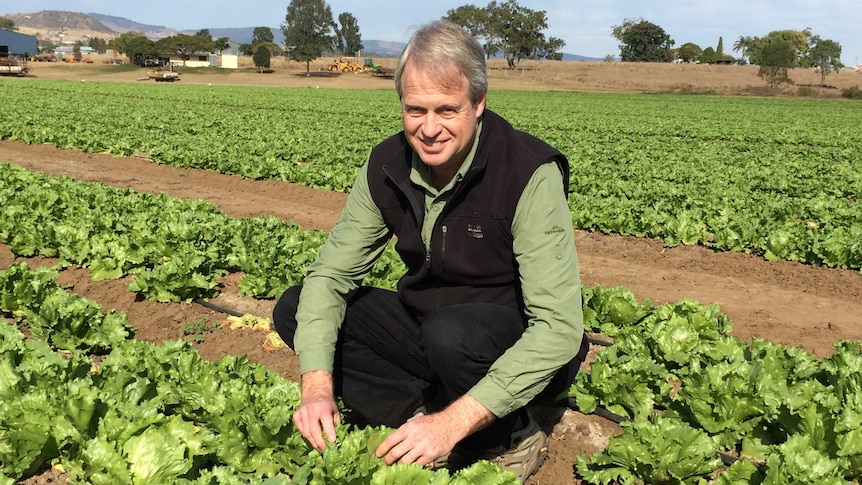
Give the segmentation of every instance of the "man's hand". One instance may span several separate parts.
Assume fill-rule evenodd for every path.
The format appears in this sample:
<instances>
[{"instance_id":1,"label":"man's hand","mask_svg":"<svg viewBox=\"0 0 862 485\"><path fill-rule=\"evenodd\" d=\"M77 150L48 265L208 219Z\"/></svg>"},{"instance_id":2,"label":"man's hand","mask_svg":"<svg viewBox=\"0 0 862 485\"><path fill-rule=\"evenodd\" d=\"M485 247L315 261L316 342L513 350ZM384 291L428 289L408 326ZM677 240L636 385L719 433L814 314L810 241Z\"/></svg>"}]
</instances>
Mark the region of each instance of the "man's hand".
<instances>
[{"instance_id":1,"label":"man's hand","mask_svg":"<svg viewBox=\"0 0 862 485\"><path fill-rule=\"evenodd\" d=\"M305 372L301 377L302 400L300 405L293 417L293 421L303 437L308 440L316 450L321 451L327 446L327 442L332 443L336 441L336 435L335 426L342 421L334 397L331 373L324 370Z\"/></svg>"},{"instance_id":2,"label":"man's hand","mask_svg":"<svg viewBox=\"0 0 862 485\"><path fill-rule=\"evenodd\" d=\"M496 418L490 411L469 395L464 395L441 412L414 418L408 421L387 437L376 450L377 456L382 457L388 466L396 462L426 465L451 451L459 441L491 423Z\"/></svg>"}]
</instances>

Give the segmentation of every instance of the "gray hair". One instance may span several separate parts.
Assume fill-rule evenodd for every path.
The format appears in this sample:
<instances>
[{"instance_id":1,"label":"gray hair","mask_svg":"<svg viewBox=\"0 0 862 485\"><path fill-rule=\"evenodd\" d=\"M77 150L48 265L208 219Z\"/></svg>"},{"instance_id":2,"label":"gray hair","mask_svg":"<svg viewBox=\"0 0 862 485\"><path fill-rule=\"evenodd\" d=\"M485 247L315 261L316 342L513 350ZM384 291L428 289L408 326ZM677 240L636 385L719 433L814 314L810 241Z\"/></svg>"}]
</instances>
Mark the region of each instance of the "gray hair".
<instances>
[{"instance_id":1,"label":"gray hair","mask_svg":"<svg viewBox=\"0 0 862 485\"><path fill-rule=\"evenodd\" d=\"M432 75L436 75L442 78L451 77L453 68L468 79L469 85L468 97L475 106L487 92L487 75L484 50L477 40L460 26L444 21L435 21L419 28L403 50L396 68L394 80L399 98L403 95L402 76L406 64L411 61L415 62Z\"/></svg>"}]
</instances>

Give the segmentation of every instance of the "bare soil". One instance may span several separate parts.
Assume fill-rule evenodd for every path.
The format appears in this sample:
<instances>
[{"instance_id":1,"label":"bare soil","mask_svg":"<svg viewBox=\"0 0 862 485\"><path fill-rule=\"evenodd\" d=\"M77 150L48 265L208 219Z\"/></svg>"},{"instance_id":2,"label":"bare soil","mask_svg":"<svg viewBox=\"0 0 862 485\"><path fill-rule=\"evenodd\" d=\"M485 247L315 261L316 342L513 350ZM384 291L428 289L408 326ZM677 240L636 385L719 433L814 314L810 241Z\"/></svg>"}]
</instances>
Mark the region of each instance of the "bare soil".
<instances>
[{"instance_id":1,"label":"bare soil","mask_svg":"<svg viewBox=\"0 0 862 485\"><path fill-rule=\"evenodd\" d=\"M825 86L820 86L820 74L811 69L793 69L789 74L792 83L773 89L767 89L765 81L757 76L758 66L593 62L522 61L514 71L507 68L504 60L495 59L488 62L490 91L514 89L630 93L677 92L748 96L799 96L817 98L841 98L841 90L855 86L862 87L862 72L840 72L827 75ZM238 69L179 68L181 83L336 88L393 89L392 78L374 76L369 73L333 73L326 69L336 58L321 58L307 64L278 58L272 60L271 72L261 73L254 67L250 58L240 56ZM93 56L92 63L30 62L30 77L41 79L65 79L77 81L148 82L144 69L127 66L106 65L104 56ZM395 58L373 58L373 63L391 71L396 65Z\"/></svg>"},{"instance_id":2,"label":"bare soil","mask_svg":"<svg viewBox=\"0 0 862 485\"><path fill-rule=\"evenodd\" d=\"M706 248L685 246L667 248L657 241L578 231L576 235L583 284L627 287L640 299L649 299L655 304L689 298L704 304L717 304L733 323L733 334L745 340L755 337L798 347L822 357L832 354L832 344L841 339L862 340L862 273L855 271L809 266L791 262L770 262L745 254L714 252ZM6 140L0 142L0 159L31 169L146 192L209 200L230 216L246 217L270 214L299 223L306 229L330 229L336 222L347 195L280 182L245 180L209 171L162 166L142 157L116 157ZM164 304L141 300L126 289L130 279L92 282L86 269L63 270L59 282L74 285L74 292L128 314L139 338L154 341L183 338L193 342L204 358L215 360L227 354L244 355L292 380L299 379L296 357L289 349L265 349L263 332L221 329L196 336L184 335L180 327L205 317L210 323L226 320L226 315L198 304ZM559 408L550 408L541 413L541 421L551 437L550 456L538 474L529 480L529 485L579 483L572 469L578 455L599 452L620 428L606 419ZM392 83L367 75L307 76L277 72L272 74L241 72L228 75L207 73L185 74L182 82L293 85L330 82L334 87L392 88ZM101 65L54 65L34 63L33 75L39 78L118 81L132 80L138 73L106 73ZM559 74L559 80L540 81L541 75L525 69L519 72L492 70L492 89L584 89L576 83L563 79L574 74ZM240 274L232 274L221 279L221 295L210 302L218 306L269 318L275 302L241 297L236 293ZM617 74L617 86L608 91L627 92L658 90L657 86L640 88L627 85L628 73ZM64 477L51 470L24 483L65 483ZM0 269L16 261L8 246L0 245ZM31 266L53 265L57 260L34 258L26 259ZM703 88L695 78L678 77L675 82ZM751 68L732 66L701 66L716 69L739 69L740 74ZM749 87L763 82L753 76Z\"/></svg>"}]
</instances>

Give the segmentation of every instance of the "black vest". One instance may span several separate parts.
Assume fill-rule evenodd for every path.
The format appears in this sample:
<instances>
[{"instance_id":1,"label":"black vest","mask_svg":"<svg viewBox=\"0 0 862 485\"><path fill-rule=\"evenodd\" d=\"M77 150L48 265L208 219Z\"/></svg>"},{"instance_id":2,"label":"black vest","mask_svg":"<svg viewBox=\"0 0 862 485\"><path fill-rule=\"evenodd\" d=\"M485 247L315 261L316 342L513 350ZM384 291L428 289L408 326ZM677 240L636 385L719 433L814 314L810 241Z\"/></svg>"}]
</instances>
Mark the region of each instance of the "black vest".
<instances>
[{"instance_id":1,"label":"black vest","mask_svg":"<svg viewBox=\"0 0 862 485\"><path fill-rule=\"evenodd\" d=\"M372 150L367 173L371 196L381 212L388 228L397 238L395 248L407 267L407 273L398 281L398 292L402 302L419 320L438 309L452 304L485 302L505 305L523 311L517 266L513 251L512 222L520 196L535 170L542 164L552 159L556 161L563 175L564 189L567 193L569 170L568 161L560 152L532 135L516 130L506 120L485 109L479 143L474 160L464 179L455 187L454 192L439 217L432 232L430 253L426 253L421 237L425 197L423 189L409 180L413 151L402 132L385 140Z\"/></svg>"}]
</instances>

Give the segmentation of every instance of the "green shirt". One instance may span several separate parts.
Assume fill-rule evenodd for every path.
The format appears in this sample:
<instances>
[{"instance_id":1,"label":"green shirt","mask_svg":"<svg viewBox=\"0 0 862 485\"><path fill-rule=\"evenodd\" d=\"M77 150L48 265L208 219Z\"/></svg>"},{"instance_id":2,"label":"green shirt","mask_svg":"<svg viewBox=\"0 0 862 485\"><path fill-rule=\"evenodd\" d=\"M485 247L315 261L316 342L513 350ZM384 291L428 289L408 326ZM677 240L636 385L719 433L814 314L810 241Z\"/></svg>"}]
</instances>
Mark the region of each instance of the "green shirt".
<instances>
[{"instance_id":1,"label":"green shirt","mask_svg":"<svg viewBox=\"0 0 862 485\"><path fill-rule=\"evenodd\" d=\"M570 361L579 350L583 333L583 322L578 264L570 212L564 197L561 172L554 161L540 165L529 181L518 202L512 226L513 244L529 326L520 339L494 363L488 373L468 393L498 417L504 416L526 404L548 384L558 369ZM379 210L372 199L367 181L367 163L359 173L342 214L304 280L297 315L298 327L294 342L302 373L314 370L333 370L334 349L338 331L345 314L346 301L369 273L389 240L389 234ZM481 130L481 125L473 149L452 181L439 192L431 185L428 167L414 155L410 181L424 189L426 199L422 238L427 249L432 228L445 203L472 163Z\"/></svg>"}]
</instances>

